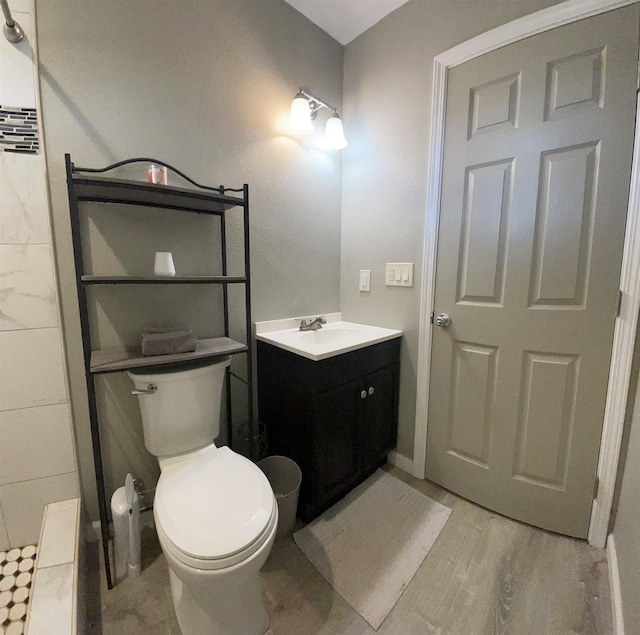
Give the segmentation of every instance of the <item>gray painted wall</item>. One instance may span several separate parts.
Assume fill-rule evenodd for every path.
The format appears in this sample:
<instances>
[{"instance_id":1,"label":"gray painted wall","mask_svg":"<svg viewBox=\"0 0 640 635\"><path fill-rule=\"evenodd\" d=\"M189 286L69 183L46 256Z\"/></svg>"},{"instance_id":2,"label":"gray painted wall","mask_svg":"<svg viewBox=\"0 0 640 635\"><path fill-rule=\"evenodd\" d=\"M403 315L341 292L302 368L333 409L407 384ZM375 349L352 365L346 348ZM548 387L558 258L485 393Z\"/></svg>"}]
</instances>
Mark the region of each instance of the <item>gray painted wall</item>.
<instances>
[{"instance_id":1,"label":"gray painted wall","mask_svg":"<svg viewBox=\"0 0 640 635\"><path fill-rule=\"evenodd\" d=\"M341 306L344 318L404 330L401 369L401 385L398 451L411 459L413 455L421 275L426 201L426 181L433 57L440 53L487 30L555 4L559 0L492 0L477 2L466 0L410 0L348 45L345 50L344 71L344 124L349 143L343 155L341 282ZM414 286L410 288L385 287L385 262L414 262ZM358 292L359 269L371 269L371 293Z\"/></svg>"},{"instance_id":2,"label":"gray painted wall","mask_svg":"<svg viewBox=\"0 0 640 635\"><path fill-rule=\"evenodd\" d=\"M398 450L411 459L413 453L420 293L429 133L430 103L433 57L453 46L491 28L559 2L552 0L495 1L471 2L464 0L411 0L345 47L344 68L344 123L349 145L343 152L342 240L341 263L341 309L346 319L402 329L405 333L402 356L400 419ZM640 386L631 429L614 533L618 552L626 632L640 632L640 605L638 598L640 579ZM384 267L386 262L414 262L414 287L410 289L384 287ZM358 292L358 273L360 269L372 269L371 293Z\"/></svg>"},{"instance_id":3,"label":"gray painted wall","mask_svg":"<svg viewBox=\"0 0 640 635\"><path fill-rule=\"evenodd\" d=\"M637 592L640 588L640 384L638 384L635 396L635 402L626 451L626 460L624 466L624 473L616 513L614 533L619 568L625 633L640 633L640 603Z\"/></svg>"},{"instance_id":4,"label":"gray painted wall","mask_svg":"<svg viewBox=\"0 0 640 635\"><path fill-rule=\"evenodd\" d=\"M292 98L301 84L340 108L342 99L343 47L281 0L223 0L176 2L105 2L101 0L38 0L37 14L44 128L71 391L84 499L94 520L97 513L64 170L64 152L69 152L77 166L98 167L132 156L151 156L169 162L201 183L236 187L248 181L250 188L254 321L339 310L341 153L319 150L320 133L300 141L283 133ZM185 273L215 267L206 256L207 238L215 233L206 219L181 215L177 227L168 214L94 210L87 226L91 255L102 272L151 272L154 250L173 250L177 268ZM175 303L190 310L172 315L194 327L200 336L220 334L210 317L221 301L214 293L172 288L166 301L155 289L100 289L99 310L94 317L101 345L132 342L141 327L160 316L171 322L166 310ZM144 449L137 403L129 394L131 383L122 373L98 381L108 492L120 485L129 469L151 488L158 474L156 462ZM139 243L132 238L141 231L144 237ZM144 310L133 309L141 298Z\"/></svg>"}]
</instances>

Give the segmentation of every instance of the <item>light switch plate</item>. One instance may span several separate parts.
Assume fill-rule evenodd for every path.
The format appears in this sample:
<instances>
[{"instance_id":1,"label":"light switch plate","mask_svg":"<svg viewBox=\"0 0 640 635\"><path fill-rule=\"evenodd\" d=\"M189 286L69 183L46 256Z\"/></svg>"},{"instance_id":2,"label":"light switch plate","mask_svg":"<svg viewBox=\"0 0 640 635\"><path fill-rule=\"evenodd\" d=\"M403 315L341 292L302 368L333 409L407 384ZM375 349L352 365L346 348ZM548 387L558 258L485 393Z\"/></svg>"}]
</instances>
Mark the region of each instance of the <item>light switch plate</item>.
<instances>
[{"instance_id":1,"label":"light switch plate","mask_svg":"<svg viewBox=\"0 0 640 635\"><path fill-rule=\"evenodd\" d=\"M385 282L386 286L392 286L413 287L413 263L386 263L386 267Z\"/></svg>"},{"instance_id":2,"label":"light switch plate","mask_svg":"<svg viewBox=\"0 0 640 635\"><path fill-rule=\"evenodd\" d=\"M370 286L371 270L360 270L359 285L359 291L370 292Z\"/></svg>"}]
</instances>

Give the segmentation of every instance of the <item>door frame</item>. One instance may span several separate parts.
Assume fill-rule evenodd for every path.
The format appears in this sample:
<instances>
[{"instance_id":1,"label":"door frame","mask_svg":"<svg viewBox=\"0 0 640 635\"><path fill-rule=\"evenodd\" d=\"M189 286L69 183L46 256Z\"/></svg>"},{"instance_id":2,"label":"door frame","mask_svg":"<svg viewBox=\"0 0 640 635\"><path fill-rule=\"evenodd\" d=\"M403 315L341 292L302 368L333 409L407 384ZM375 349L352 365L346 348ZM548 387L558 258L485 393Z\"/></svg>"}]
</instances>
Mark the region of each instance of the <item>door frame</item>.
<instances>
[{"instance_id":1,"label":"door frame","mask_svg":"<svg viewBox=\"0 0 640 635\"><path fill-rule=\"evenodd\" d=\"M435 276L443 165L447 78L448 70L491 51L545 31L635 3L640 0L568 0L562 3L537 12L491 30L446 51L434 58L433 70L426 208L420 305L419 348L413 466L414 477L425 478L432 327L430 320L434 308ZM605 546L612 507L631 372L634 344L640 306L640 103L636 101L636 122L630 190L620 284L621 308L615 327L601 443L597 472L599 487L597 497L593 501L588 539L590 544L600 547Z\"/></svg>"}]
</instances>

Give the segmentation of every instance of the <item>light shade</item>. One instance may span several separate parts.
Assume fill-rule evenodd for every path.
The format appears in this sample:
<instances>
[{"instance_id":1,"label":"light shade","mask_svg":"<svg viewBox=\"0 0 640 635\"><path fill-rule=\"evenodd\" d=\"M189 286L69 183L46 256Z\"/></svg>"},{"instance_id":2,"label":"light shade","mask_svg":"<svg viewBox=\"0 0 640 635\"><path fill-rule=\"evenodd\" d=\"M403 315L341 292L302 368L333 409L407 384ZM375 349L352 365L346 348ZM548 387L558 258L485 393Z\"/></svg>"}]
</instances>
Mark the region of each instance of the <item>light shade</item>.
<instances>
[{"instance_id":1,"label":"light shade","mask_svg":"<svg viewBox=\"0 0 640 635\"><path fill-rule=\"evenodd\" d=\"M312 132L314 128L311 122L311 111L309 101L303 96L299 94L294 98L291 106L290 121L290 129L296 134L304 135Z\"/></svg>"},{"instance_id":2,"label":"light shade","mask_svg":"<svg viewBox=\"0 0 640 635\"><path fill-rule=\"evenodd\" d=\"M326 147L332 149L343 149L347 144L344 134L342 122L337 113L333 113L327 121L326 126L324 141Z\"/></svg>"}]
</instances>

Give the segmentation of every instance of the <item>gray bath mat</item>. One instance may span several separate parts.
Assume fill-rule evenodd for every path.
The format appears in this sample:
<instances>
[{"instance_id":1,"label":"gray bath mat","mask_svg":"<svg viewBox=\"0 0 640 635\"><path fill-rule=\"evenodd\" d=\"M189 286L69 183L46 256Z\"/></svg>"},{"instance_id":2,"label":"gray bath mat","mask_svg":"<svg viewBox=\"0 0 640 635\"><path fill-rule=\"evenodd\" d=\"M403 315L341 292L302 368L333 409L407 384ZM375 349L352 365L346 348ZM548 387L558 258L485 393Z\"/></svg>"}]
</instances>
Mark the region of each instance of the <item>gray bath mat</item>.
<instances>
[{"instance_id":1,"label":"gray bath mat","mask_svg":"<svg viewBox=\"0 0 640 635\"><path fill-rule=\"evenodd\" d=\"M307 557L334 588L374 629L378 629L412 579L449 517L451 510L427 497L398 479L378 469L373 475L330 509L294 535L295 542Z\"/></svg>"}]
</instances>

